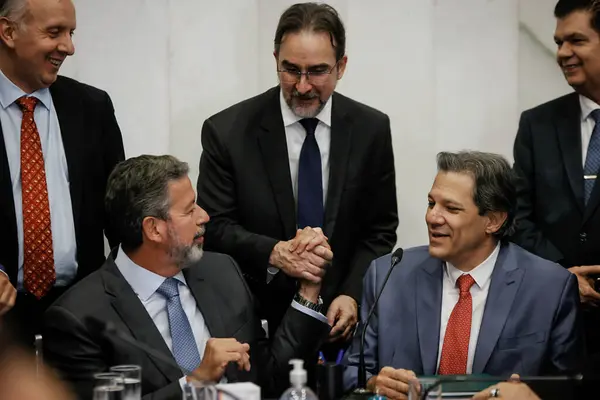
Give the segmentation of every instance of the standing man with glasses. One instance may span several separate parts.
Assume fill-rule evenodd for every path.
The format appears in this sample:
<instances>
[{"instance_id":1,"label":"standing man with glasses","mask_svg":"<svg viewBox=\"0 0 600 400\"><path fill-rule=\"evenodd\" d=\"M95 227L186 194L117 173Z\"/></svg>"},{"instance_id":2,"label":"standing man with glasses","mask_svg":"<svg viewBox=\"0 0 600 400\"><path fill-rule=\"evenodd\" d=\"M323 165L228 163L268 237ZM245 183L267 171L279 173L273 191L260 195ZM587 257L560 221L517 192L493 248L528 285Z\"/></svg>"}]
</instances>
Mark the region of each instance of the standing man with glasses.
<instances>
[{"instance_id":1,"label":"standing man with glasses","mask_svg":"<svg viewBox=\"0 0 600 400\"><path fill-rule=\"evenodd\" d=\"M323 310L333 328L330 337L333 349L343 347L356 325L364 272L372 260L392 250L396 242L397 214L394 162L389 119L387 115L335 92L337 81L343 77L347 65L345 29L335 9L326 4L304 3L292 5L280 17L274 40L274 57L280 85L218 113L205 121L202 132L203 151L198 182L198 203L211 217L206 234L206 249L231 254L240 265L249 284L260 303L262 316L268 320L271 334L276 330L296 290L297 280L301 278L323 283L320 302L308 306ZM314 252L318 245L330 246L333 252L333 261Z\"/></svg>"}]
</instances>

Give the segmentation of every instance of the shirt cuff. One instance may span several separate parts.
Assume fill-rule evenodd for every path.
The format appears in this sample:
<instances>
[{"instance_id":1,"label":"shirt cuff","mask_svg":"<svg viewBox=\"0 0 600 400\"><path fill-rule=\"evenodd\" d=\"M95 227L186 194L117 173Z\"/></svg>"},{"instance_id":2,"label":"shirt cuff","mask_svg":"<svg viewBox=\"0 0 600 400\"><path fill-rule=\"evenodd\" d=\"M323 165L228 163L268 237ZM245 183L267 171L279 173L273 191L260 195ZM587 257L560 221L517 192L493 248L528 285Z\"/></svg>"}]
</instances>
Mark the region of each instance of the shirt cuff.
<instances>
[{"instance_id":1,"label":"shirt cuff","mask_svg":"<svg viewBox=\"0 0 600 400\"><path fill-rule=\"evenodd\" d=\"M320 321L329 325L329 323L326 317L322 314L302 305L295 301L292 301L292 302L291 306L295 309L303 313L319 320Z\"/></svg>"},{"instance_id":2,"label":"shirt cuff","mask_svg":"<svg viewBox=\"0 0 600 400\"><path fill-rule=\"evenodd\" d=\"M185 386L187 382L186 376L184 376L179 379L179 383L183 394L184 392L185 394Z\"/></svg>"}]
</instances>

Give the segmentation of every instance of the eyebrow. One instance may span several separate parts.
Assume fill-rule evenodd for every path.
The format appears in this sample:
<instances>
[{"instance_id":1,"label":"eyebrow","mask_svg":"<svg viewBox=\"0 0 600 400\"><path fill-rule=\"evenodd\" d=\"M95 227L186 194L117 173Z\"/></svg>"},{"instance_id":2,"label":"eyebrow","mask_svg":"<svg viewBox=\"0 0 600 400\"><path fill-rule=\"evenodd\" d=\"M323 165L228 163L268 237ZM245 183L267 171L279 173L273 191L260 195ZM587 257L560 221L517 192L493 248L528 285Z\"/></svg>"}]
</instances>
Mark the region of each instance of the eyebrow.
<instances>
[{"instance_id":1,"label":"eyebrow","mask_svg":"<svg viewBox=\"0 0 600 400\"><path fill-rule=\"evenodd\" d=\"M574 32L567 35L562 38L559 37L555 35L554 38L554 40L555 42L560 41L566 41L571 40L575 38L580 38L585 39L588 37L587 36L583 34L578 32Z\"/></svg>"},{"instance_id":2,"label":"eyebrow","mask_svg":"<svg viewBox=\"0 0 600 400\"><path fill-rule=\"evenodd\" d=\"M320 63L320 64L309 66L308 69L325 68L330 68L330 65L326 63ZM298 66L286 60L284 60L280 63L285 67L293 67L299 69L300 69Z\"/></svg>"}]
</instances>

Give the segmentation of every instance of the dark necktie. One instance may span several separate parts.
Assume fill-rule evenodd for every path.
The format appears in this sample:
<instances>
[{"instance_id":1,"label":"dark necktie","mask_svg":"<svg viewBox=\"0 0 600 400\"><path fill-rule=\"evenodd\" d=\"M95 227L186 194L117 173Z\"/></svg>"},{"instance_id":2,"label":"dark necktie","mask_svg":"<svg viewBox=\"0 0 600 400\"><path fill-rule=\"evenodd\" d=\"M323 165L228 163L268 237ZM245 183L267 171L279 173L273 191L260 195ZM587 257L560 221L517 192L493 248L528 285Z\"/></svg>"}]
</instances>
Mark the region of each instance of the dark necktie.
<instances>
[{"instance_id":1,"label":"dark necktie","mask_svg":"<svg viewBox=\"0 0 600 400\"><path fill-rule=\"evenodd\" d=\"M595 124L590 141L588 146L584 169L584 196L585 204L587 204L595 183L596 181L596 176L600 169L600 109L596 109L590 114L595 121Z\"/></svg>"},{"instance_id":2,"label":"dark necktie","mask_svg":"<svg viewBox=\"0 0 600 400\"><path fill-rule=\"evenodd\" d=\"M305 227L322 227L324 217L321 154L315 136L315 131L319 121L315 118L307 118L299 121L306 131L306 136L301 151L299 160L298 181L297 210L297 222L299 230Z\"/></svg>"}]
</instances>

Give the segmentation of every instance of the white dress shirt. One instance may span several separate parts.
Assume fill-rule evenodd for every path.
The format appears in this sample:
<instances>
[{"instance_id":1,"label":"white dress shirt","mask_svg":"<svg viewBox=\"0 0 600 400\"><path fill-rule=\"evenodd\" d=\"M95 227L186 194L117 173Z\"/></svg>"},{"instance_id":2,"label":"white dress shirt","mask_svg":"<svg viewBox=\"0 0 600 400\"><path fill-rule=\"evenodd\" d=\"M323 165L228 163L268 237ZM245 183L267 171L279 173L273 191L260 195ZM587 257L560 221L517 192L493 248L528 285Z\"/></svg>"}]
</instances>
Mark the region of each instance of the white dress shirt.
<instances>
[{"instance_id":1,"label":"white dress shirt","mask_svg":"<svg viewBox=\"0 0 600 400\"><path fill-rule=\"evenodd\" d=\"M491 276L499 253L500 245L499 243L494 250L486 260L468 273L475 281L470 290L472 298L472 307L473 307L466 373L471 374L476 346L491 281ZM459 299L460 290L456 285L459 276L466 274L449 263L445 263L443 278L442 301L440 325L440 338L438 352L437 366L436 370L439 368L444 338L449 319L452 312Z\"/></svg>"},{"instance_id":2,"label":"white dress shirt","mask_svg":"<svg viewBox=\"0 0 600 400\"><path fill-rule=\"evenodd\" d=\"M306 137L306 131L299 121L303 119L294 114L285 101L282 93L280 90L280 103L286 138L290 171L292 185L294 197L297 204L299 159L302 146ZM315 138L317 142L321 156L323 195L323 206L325 207L328 189L329 173L329 160L331 137L331 119L332 95L328 100L323 108L316 117L319 121L315 131Z\"/></svg>"},{"instance_id":3,"label":"white dress shirt","mask_svg":"<svg viewBox=\"0 0 600 400\"><path fill-rule=\"evenodd\" d=\"M579 95L579 99L581 111L581 136L582 166L585 167L585 162L587 154L589 144L595 125L595 121L591 114L595 109L600 109L600 105L599 105L592 100L584 96Z\"/></svg>"},{"instance_id":4,"label":"white dress shirt","mask_svg":"<svg viewBox=\"0 0 600 400\"><path fill-rule=\"evenodd\" d=\"M66 286L75 278L77 270L75 228L69 186L69 174L58 119L49 89L43 88L28 95L39 100L34 112L34 118L40 137L45 167L51 223L56 279L55 286ZM0 71L0 119L10 172L17 227L18 251L18 266L17 289L23 289L23 226L20 147L22 112L16 100L27 94L15 85Z\"/></svg>"}]
</instances>

